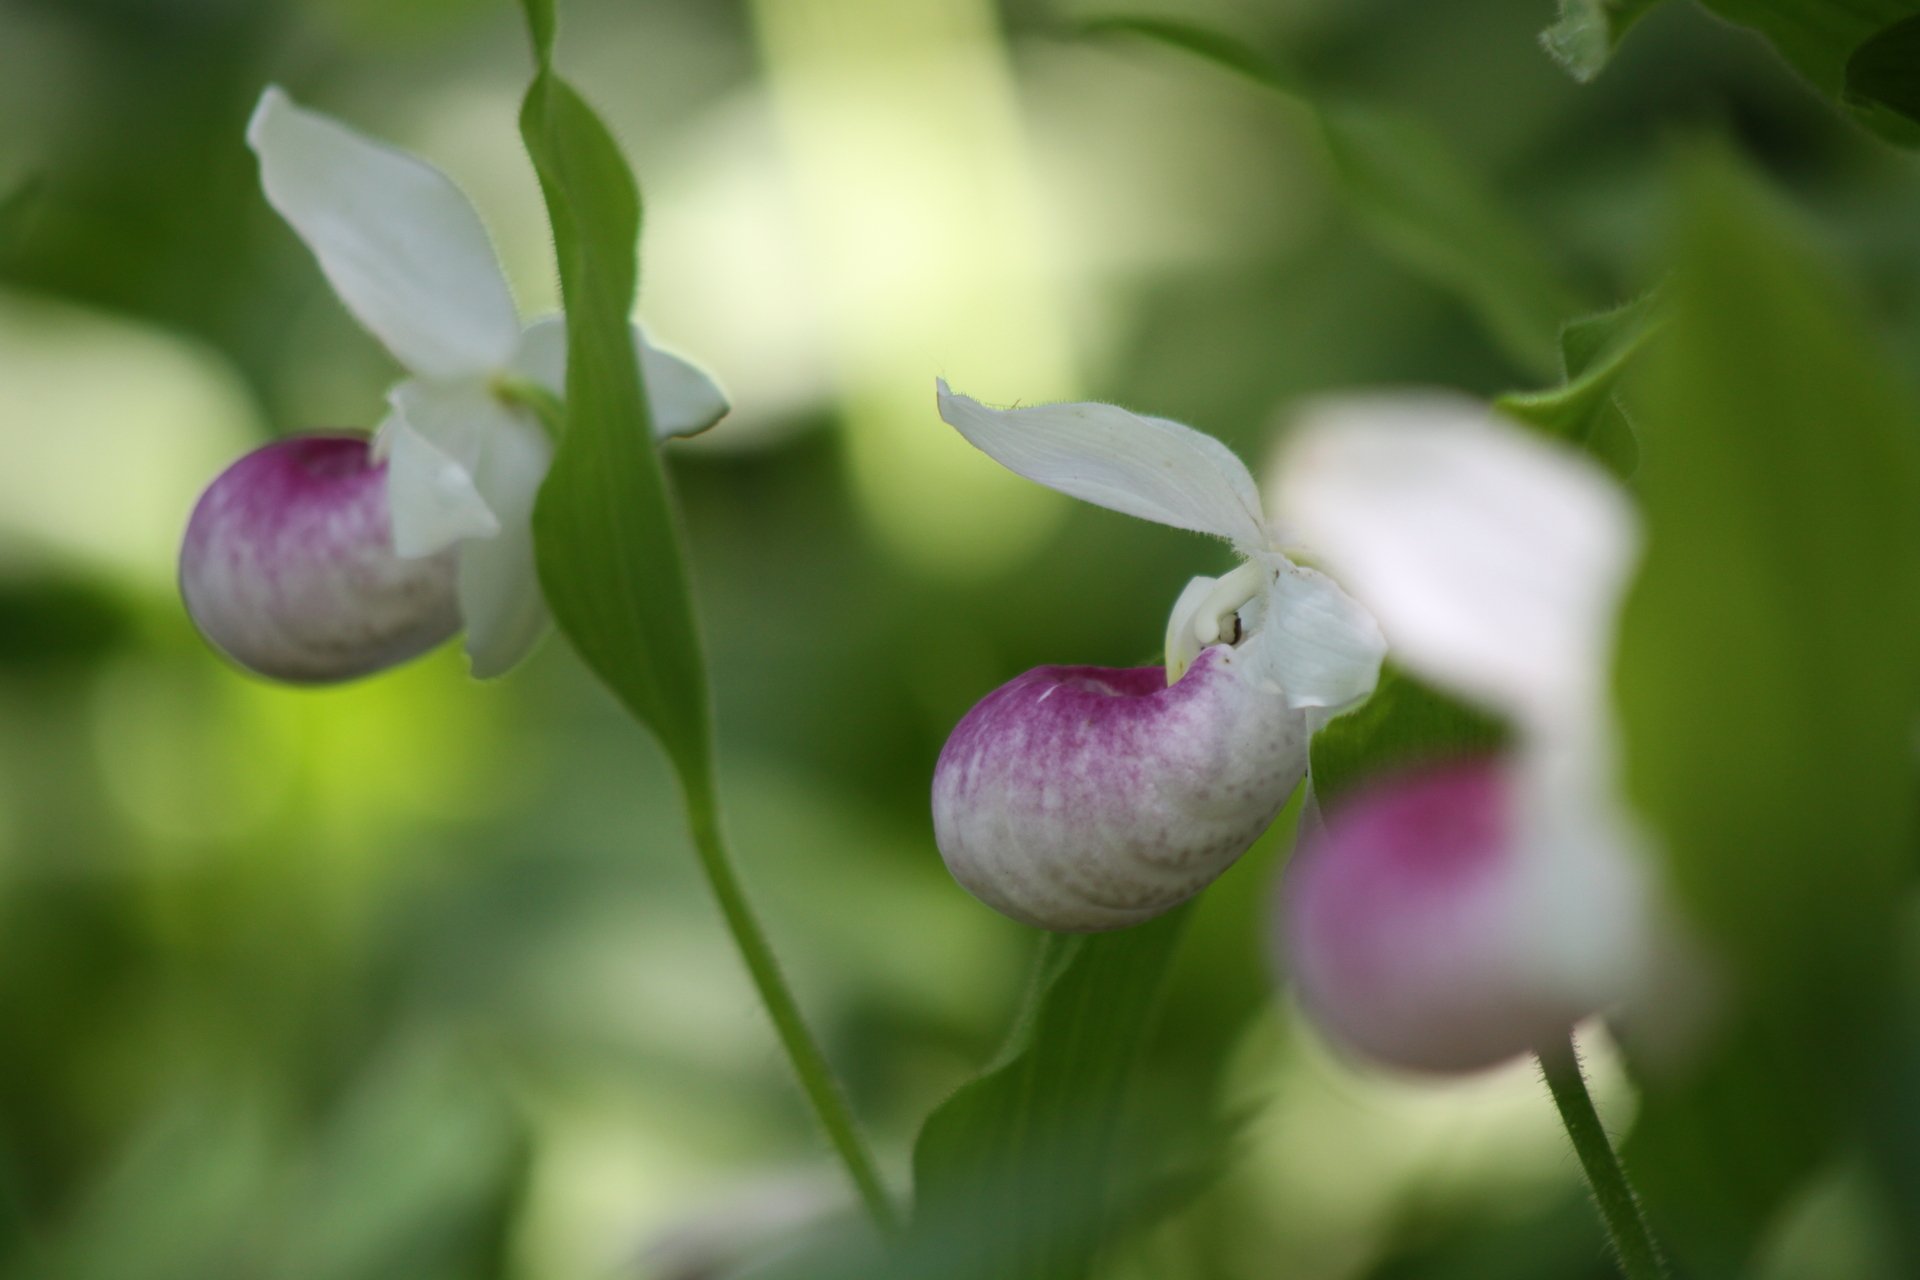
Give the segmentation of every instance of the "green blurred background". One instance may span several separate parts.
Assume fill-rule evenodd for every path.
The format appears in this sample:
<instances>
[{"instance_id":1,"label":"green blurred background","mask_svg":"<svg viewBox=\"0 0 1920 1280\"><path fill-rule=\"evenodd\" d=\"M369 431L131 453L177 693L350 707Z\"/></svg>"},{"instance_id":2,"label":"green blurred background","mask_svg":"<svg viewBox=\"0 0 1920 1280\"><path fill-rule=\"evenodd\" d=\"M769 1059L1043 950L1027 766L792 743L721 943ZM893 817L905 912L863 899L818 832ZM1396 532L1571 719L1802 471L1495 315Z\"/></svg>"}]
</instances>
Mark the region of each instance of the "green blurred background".
<instances>
[{"instance_id":1,"label":"green blurred background","mask_svg":"<svg viewBox=\"0 0 1920 1280\"><path fill-rule=\"evenodd\" d=\"M250 444L309 426L372 426L394 371L260 197L241 127L267 82L446 167L482 207L529 315L555 305L549 241L513 119L530 65L518 16L501 0L0 0L0 194L0 394L0 1277L268 1278L705 1276L709 1248L841 1211L847 1203L694 871L666 764L555 640L508 680L476 686L453 649L388 676L323 693L272 688L232 671L196 639L172 591L172 556L198 488ZM1062 38L1069 20L1111 10L1036 0L578 0L564 4L560 61L624 139L648 197L641 312L655 335L718 372L737 408L709 437L673 449L718 691L726 802L746 875L807 1006L896 1176L919 1118L992 1053L1029 966L1034 941L950 882L930 839L926 787L944 733L979 695L1034 663L1154 661L1168 607L1188 576L1224 568L1222 549L1021 486L957 443L932 413L934 377L990 401L1105 398L1202 426L1258 465L1289 402L1323 388L1436 382L1489 394L1555 375L1357 218L1304 111L1163 49ZM1577 87L1537 46L1549 0L1207 0L1166 9L1287 53L1339 98L1423 119L1552 246L1570 297L1620 302L1656 276L1675 138L1719 137L1791 193L1858 281L1893 350L1920 364L1920 172L1837 116L1755 39L1680 3L1655 11L1595 85ZM1257 936L1283 826L1206 896L1147 1071L1167 1098L1201 1077L1255 1116L1224 1179L1112 1261L1123 1277L1577 1277L1609 1273L1552 1114L1527 1066L1443 1086L1387 1078L1338 1062L1274 995ZM1874 1232L1846 1166L1817 1183L1770 1233L1759 1272L1775 1280L1871 1274ZM1608 1118L1624 1127L1633 1104L1604 1050L1593 1063Z\"/></svg>"}]
</instances>

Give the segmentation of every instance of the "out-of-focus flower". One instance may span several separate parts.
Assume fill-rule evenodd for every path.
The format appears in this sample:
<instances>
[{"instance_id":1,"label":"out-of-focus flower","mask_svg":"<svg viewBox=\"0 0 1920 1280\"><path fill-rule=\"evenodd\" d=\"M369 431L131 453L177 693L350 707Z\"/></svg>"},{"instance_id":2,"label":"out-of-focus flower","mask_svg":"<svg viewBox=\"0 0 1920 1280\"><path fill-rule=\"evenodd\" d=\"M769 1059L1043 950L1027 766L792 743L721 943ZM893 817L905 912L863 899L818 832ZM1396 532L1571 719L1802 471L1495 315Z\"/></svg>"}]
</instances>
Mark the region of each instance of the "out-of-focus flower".
<instances>
[{"instance_id":1,"label":"out-of-focus flower","mask_svg":"<svg viewBox=\"0 0 1920 1280\"><path fill-rule=\"evenodd\" d=\"M977 447L1020 475L1095 505L1229 540L1245 562L1222 578L1195 578L1178 599L1168 628L1166 668L1039 667L988 695L957 726L940 756L932 788L936 840L955 879L989 905L1025 923L1064 932L1114 929L1142 922L1192 896L1231 865L1268 826L1304 774L1308 739L1318 722L1371 692L1385 648L1375 622L1327 576L1289 560L1245 466L1220 442L1180 424L1093 402L995 411L940 383L940 415Z\"/></svg>"},{"instance_id":2,"label":"out-of-focus flower","mask_svg":"<svg viewBox=\"0 0 1920 1280\"><path fill-rule=\"evenodd\" d=\"M1374 779L1342 798L1304 838L1283 880L1279 944L1305 1010L1339 1042L1389 1064L1435 1071L1476 1070L1563 1035L1577 1019L1629 1000L1644 989L1658 956L1675 954L1641 837L1618 792L1608 684L1618 609L1640 550L1638 522L1626 496L1600 468L1572 450L1523 432L1472 401L1436 395L1331 401L1308 411L1280 455L1269 484L1308 547L1377 618L1399 663L1420 677L1505 717L1515 736L1507 754Z\"/></svg>"},{"instance_id":3,"label":"out-of-focus flower","mask_svg":"<svg viewBox=\"0 0 1920 1280\"><path fill-rule=\"evenodd\" d=\"M242 665L276 678L323 682L367 674L430 648L463 626L474 675L497 676L525 656L545 632L549 619L535 572L530 516L553 449L529 398L564 394L565 319L551 316L524 328L479 214L448 177L420 159L372 141L268 88L247 127L267 198L311 249L342 303L410 374L388 394L389 412L369 444L327 437L324 448L275 443L231 468L202 496L182 551L181 582L188 609L207 638ZM686 360L653 347L635 327L634 338L645 376L656 437L693 435L719 420L728 404L713 380Z\"/></svg>"}]
</instances>

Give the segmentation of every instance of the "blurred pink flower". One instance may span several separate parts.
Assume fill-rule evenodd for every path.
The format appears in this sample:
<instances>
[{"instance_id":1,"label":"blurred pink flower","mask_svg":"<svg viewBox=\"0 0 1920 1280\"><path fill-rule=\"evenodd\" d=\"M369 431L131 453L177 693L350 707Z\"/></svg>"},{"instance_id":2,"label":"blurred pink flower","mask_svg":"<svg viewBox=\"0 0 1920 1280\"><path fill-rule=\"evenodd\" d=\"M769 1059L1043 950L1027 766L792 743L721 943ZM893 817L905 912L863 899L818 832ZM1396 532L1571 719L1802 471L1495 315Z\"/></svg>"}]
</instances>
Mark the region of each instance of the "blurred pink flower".
<instances>
[{"instance_id":1,"label":"blurred pink flower","mask_svg":"<svg viewBox=\"0 0 1920 1280\"><path fill-rule=\"evenodd\" d=\"M1582 455L1502 421L1482 404L1436 395L1334 400L1311 409L1288 439L1270 480L1307 546L1378 619L1397 661L1415 675L1506 718L1515 740L1507 755L1384 776L1359 787L1306 830L1282 884L1278 946L1305 1011L1340 1044L1390 1064L1440 1072L1487 1067L1566 1032L1578 1018L1631 1001L1647 989L1659 957L1676 954L1642 837L1618 792L1609 681L1618 610L1640 549L1637 515L1612 479Z\"/></svg>"}]
</instances>

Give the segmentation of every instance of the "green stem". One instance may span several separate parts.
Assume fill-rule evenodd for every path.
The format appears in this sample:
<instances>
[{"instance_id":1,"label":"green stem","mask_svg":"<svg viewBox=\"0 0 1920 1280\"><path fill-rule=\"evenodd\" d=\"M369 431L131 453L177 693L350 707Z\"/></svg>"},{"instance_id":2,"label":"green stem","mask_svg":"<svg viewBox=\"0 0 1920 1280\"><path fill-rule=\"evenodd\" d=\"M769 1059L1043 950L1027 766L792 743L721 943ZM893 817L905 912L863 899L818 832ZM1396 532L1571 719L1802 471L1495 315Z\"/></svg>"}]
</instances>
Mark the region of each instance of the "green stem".
<instances>
[{"instance_id":1,"label":"green stem","mask_svg":"<svg viewBox=\"0 0 1920 1280\"><path fill-rule=\"evenodd\" d=\"M1590 1097L1570 1032L1564 1040L1537 1049L1542 1073L1588 1181L1595 1202L1626 1280L1664 1280L1668 1273L1638 1201Z\"/></svg>"},{"instance_id":2,"label":"green stem","mask_svg":"<svg viewBox=\"0 0 1920 1280\"><path fill-rule=\"evenodd\" d=\"M897 1231L897 1218L867 1145L823 1055L810 1034L763 931L746 900L723 839L709 761L687 776L685 791L690 824L698 857L732 936L810 1104L849 1173L868 1212L883 1237ZM562 437L566 415L562 401L545 387L522 378L502 374L492 382L492 391L503 403L532 412L556 442Z\"/></svg>"},{"instance_id":3,"label":"green stem","mask_svg":"<svg viewBox=\"0 0 1920 1280\"><path fill-rule=\"evenodd\" d=\"M809 1031L764 932L748 904L722 835L716 796L710 783L687 779L687 806L696 852L730 932L810 1104L852 1180L870 1217L884 1238L898 1231L898 1218L868 1146L822 1052Z\"/></svg>"}]
</instances>

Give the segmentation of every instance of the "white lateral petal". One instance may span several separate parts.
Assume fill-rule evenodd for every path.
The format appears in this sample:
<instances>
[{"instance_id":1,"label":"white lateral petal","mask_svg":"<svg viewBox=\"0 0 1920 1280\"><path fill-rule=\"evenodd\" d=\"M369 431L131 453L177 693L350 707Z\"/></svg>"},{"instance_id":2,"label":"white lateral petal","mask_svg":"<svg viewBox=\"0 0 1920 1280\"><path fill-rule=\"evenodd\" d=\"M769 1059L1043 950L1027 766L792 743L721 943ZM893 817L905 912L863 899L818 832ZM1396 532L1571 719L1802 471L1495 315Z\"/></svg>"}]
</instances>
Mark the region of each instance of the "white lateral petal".
<instances>
[{"instance_id":1,"label":"white lateral petal","mask_svg":"<svg viewBox=\"0 0 1920 1280\"><path fill-rule=\"evenodd\" d=\"M520 334L515 350L507 365L512 371L540 385L556 396L564 397L567 361L565 318L563 314L554 314L537 319Z\"/></svg>"},{"instance_id":2,"label":"white lateral petal","mask_svg":"<svg viewBox=\"0 0 1920 1280\"><path fill-rule=\"evenodd\" d=\"M1225 537L1245 553L1265 547L1268 541L1258 490L1244 465L1230 449L1208 435L1170 420L1139 415L1106 403L1062 403L998 411L953 391L941 379L937 385L940 416L976 447L1016 473L1068 495L1114 510L1170 526Z\"/></svg>"},{"instance_id":3,"label":"white lateral petal","mask_svg":"<svg viewBox=\"0 0 1920 1280\"><path fill-rule=\"evenodd\" d=\"M709 374L686 358L652 344L638 325L633 330L644 373L655 437L662 439L692 436L713 426L730 411L730 404L723 390Z\"/></svg>"},{"instance_id":4,"label":"white lateral petal","mask_svg":"<svg viewBox=\"0 0 1920 1280\"><path fill-rule=\"evenodd\" d=\"M277 86L266 89L248 125L247 140L260 159L262 184L268 199L308 245L343 304L410 372L440 378L479 374L502 365L512 351L520 330L515 306L484 227L468 199L444 174L417 158L363 137L329 118L297 107Z\"/></svg>"},{"instance_id":5,"label":"white lateral petal","mask_svg":"<svg viewBox=\"0 0 1920 1280\"><path fill-rule=\"evenodd\" d=\"M636 351L641 362L655 438L661 440L695 435L713 426L730 411L730 402L712 377L689 360L652 345L638 324L631 327ZM525 331L511 363L514 370L563 397L566 363L564 316L555 315L538 320Z\"/></svg>"},{"instance_id":6,"label":"white lateral petal","mask_svg":"<svg viewBox=\"0 0 1920 1280\"><path fill-rule=\"evenodd\" d=\"M390 415L380 429L376 448L390 459L390 499L396 552L407 557L433 554L464 538L489 537L499 530L501 522L477 483L476 474L490 438L497 432L521 429L522 417L499 402L479 380L438 383L411 378L389 392Z\"/></svg>"},{"instance_id":7,"label":"white lateral petal","mask_svg":"<svg viewBox=\"0 0 1920 1280\"><path fill-rule=\"evenodd\" d=\"M1291 708L1314 710L1316 723L1372 693L1388 646L1373 617L1329 578L1313 569L1293 564L1280 554L1270 553L1257 558L1273 574L1271 587L1247 606L1242 616L1251 634L1240 647L1254 677L1281 690Z\"/></svg>"},{"instance_id":8,"label":"white lateral petal","mask_svg":"<svg viewBox=\"0 0 1920 1280\"><path fill-rule=\"evenodd\" d=\"M388 498L394 550L399 557L411 559L434 555L464 538L490 536L498 531L499 523L475 487L469 472L396 414L381 425L379 437L388 463Z\"/></svg>"},{"instance_id":9,"label":"white lateral petal","mask_svg":"<svg viewBox=\"0 0 1920 1280\"><path fill-rule=\"evenodd\" d=\"M492 537L467 541L459 550L457 591L472 673L479 679L504 674L530 652L547 631L549 615L537 577L531 519L534 502L551 460L552 444L538 427L517 423L489 435L474 477L479 490L499 520L499 532Z\"/></svg>"},{"instance_id":10,"label":"white lateral petal","mask_svg":"<svg viewBox=\"0 0 1920 1280\"><path fill-rule=\"evenodd\" d=\"M1435 683L1486 704L1536 730L1563 731L1568 722L1596 715L1604 687L1619 602L1640 546L1636 517L1626 497L1602 470L1577 454L1496 418L1484 404L1435 393L1331 400L1309 407L1272 473L1272 493L1312 550L1379 622L1399 662Z\"/></svg>"}]
</instances>

